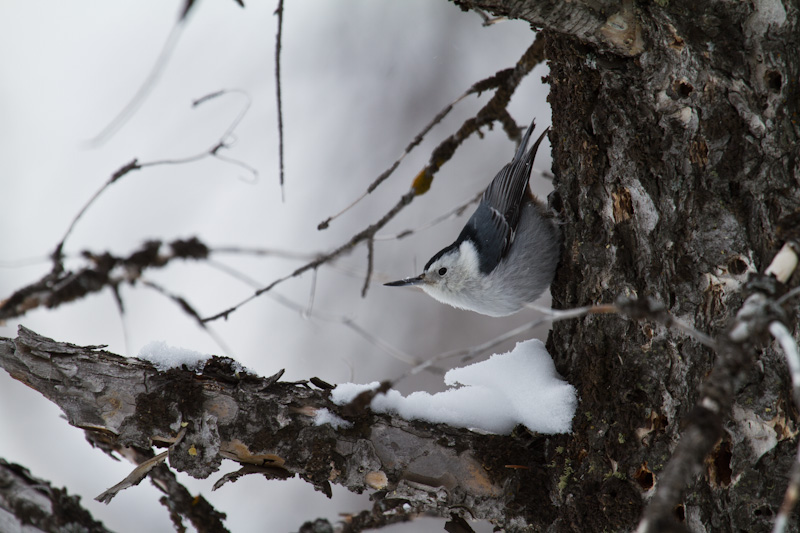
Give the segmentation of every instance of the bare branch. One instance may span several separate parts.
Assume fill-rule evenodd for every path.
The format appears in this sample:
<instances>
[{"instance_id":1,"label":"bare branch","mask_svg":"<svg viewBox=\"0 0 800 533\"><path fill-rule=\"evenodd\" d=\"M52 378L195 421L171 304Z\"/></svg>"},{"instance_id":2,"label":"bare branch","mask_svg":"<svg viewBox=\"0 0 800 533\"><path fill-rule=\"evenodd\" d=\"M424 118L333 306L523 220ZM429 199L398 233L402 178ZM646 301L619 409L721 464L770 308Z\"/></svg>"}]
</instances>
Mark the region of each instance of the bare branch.
<instances>
[{"instance_id":1,"label":"bare branch","mask_svg":"<svg viewBox=\"0 0 800 533\"><path fill-rule=\"evenodd\" d=\"M281 63L282 35L284 4L284 0L278 0L278 5L275 11L278 20L277 27L275 53L275 71L276 91L277 113L279 140L279 181L281 192L281 198L285 201L284 188L284 145L283 122L283 116L281 90Z\"/></svg>"},{"instance_id":2,"label":"bare branch","mask_svg":"<svg viewBox=\"0 0 800 533\"><path fill-rule=\"evenodd\" d=\"M785 356L790 372L793 396L796 408L800 409L800 354L797 343L789 330L782 322L774 321L769 326L769 331L780 344ZM783 533L786 529L792 512L800 494L800 445L798 445L798 451L795 457L795 461L790 472L789 481L782 504L774 522L773 533ZM791 270L793 271L796 266L796 255Z\"/></svg>"},{"instance_id":3,"label":"bare branch","mask_svg":"<svg viewBox=\"0 0 800 533\"><path fill-rule=\"evenodd\" d=\"M374 239L369 239L367 242L367 271L361 293L362 298L366 297L373 271Z\"/></svg>"},{"instance_id":4,"label":"bare branch","mask_svg":"<svg viewBox=\"0 0 800 533\"><path fill-rule=\"evenodd\" d=\"M227 344L214 330L204 323L200 315L188 301L183 297L172 293L165 288L147 279L141 278L141 282L147 287L152 289L176 303L180 309L194 320L196 324L210 336L223 351L227 356L233 356L233 352Z\"/></svg>"},{"instance_id":5,"label":"bare branch","mask_svg":"<svg viewBox=\"0 0 800 533\"><path fill-rule=\"evenodd\" d=\"M85 251L81 254L88 264L77 271L52 271L39 280L16 291L0 303L0 319L16 317L41 306L54 308L71 301L77 300L107 287L115 288L122 283L134 283L147 268L163 268L171 261L178 259L195 260L208 258L209 249L195 237L184 240L179 239L168 243L169 251L162 251L163 243L159 241L149 241L126 257L117 257L108 252L100 254Z\"/></svg>"},{"instance_id":6,"label":"bare branch","mask_svg":"<svg viewBox=\"0 0 800 533\"><path fill-rule=\"evenodd\" d=\"M184 27L186 9L181 17L174 25L156 61L142 84L132 98L104 129L88 142L89 147L97 147L105 143L122 128L141 106L158 81L174 51Z\"/></svg>"}]
</instances>

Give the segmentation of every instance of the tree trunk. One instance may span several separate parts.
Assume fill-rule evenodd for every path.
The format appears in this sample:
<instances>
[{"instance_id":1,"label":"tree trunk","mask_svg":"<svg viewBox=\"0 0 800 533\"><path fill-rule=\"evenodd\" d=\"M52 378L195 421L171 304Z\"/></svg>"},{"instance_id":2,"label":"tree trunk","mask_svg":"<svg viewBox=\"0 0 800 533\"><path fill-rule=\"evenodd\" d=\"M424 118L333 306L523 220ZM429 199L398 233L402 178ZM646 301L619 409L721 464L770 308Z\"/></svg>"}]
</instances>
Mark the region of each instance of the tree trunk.
<instances>
[{"instance_id":1,"label":"tree trunk","mask_svg":"<svg viewBox=\"0 0 800 533\"><path fill-rule=\"evenodd\" d=\"M547 31L555 188L551 202L562 214L566 248L552 293L557 309L614 301L618 296L654 297L675 317L715 337L721 333L743 302L742 286L751 272L762 271L780 247L800 202L800 165L798 161L800 42L798 2L690 2L665 0L648 3L564 3L530 2L522 7L500 7L496 1L481 7L523 18ZM574 434L562 440L564 453L555 453L550 495L558 504L555 531L608 531L633 529L681 435L681 426L699 398L699 387L715 363L715 354L692 339L651 322L635 322L613 315L594 315L583 320L558 322L547 343L560 371L578 388L581 402L573 424ZM736 384L735 404L704 470L673 509L676 518L694 531L768 531L777 512L795 451L796 416L782 354L767 346Z\"/></svg>"}]
</instances>

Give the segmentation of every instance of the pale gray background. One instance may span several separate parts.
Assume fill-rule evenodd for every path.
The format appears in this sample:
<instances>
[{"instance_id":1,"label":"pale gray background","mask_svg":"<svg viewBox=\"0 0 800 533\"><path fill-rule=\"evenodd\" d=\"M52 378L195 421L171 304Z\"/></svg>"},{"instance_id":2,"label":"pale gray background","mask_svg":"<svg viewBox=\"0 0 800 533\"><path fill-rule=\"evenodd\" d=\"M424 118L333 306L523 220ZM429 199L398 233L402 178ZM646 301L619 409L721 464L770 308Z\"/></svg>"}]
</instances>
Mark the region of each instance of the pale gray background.
<instances>
[{"instance_id":1,"label":"pale gray background","mask_svg":"<svg viewBox=\"0 0 800 533\"><path fill-rule=\"evenodd\" d=\"M77 226L64 251L73 256L82 249L128 253L146 239L198 236L211 245L243 245L309 252L332 250L393 206L428 159L431 149L487 101L491 93L464 101L403 164L385 185L323 233L315 225L359 195L396 157L432 116L475 82L513 64L534 38L526 23L508 21L483 29L480 18L442 0L286 2L283 46L283 84L286 155L286 203L279 199L274 77L275 2L249 2L244 11L228 0L200 2L157 86L130 122L106 144L94 150L84 147L132 97L156 59L181 6L182 1L27 1L0 4L0 256L0 299L49 270L46 258L82 205L115 170L135 157L145 161L189 156L213 146L244 100L235 94L191 110L191 100L221 89L244 89L254 104L236 133L239 143L227 153L258 169L261 177L254 183L242 169L211 159L188 165L158 167L132 173L108 190ZM479 343L536 317L532 311L499 320L445 307L416 291L384 288L378 283L417 273L431 255L456 237L465 219L461 217L403 240L376 243L376 278L366 298L359 297L367 256L363 247L318 273L314 310L349 317L385 341L419 358ZM107 507L92 498L130 473L131 464L114 461L86 445L82 432L67 425L55 406L0 371L0 456L78 495L97 518L116 531L173 531L165 510L156 502L160 494L147 482L123 492ZM339 324L307 319L263 296L212 327L232 349L231 355L259 374L271 374L284 367L289 381L317 376L331 382L388 379L408 368ZM53 311L39 310L0 326L1 336L14 336L20 323L42 334L78 344L106 343L113 352L133 355L154 339L211 354L223 351L171 302L147 288L125 289L127 344L121 320L108 291ZM209 489L218 475L200 482L179 476L228 515L227 525L233 532L296 531L304 520L360 511L369 505L368 499L336 488L331 501L301 481L277 482L250 476L213 493ZM437 176L430 193L419 198L381 233L392 233L427 222L478 193L513 153L514 146L497 127L483 139L471 138ZM205 265L177 264L146 276L185 297L205 316L216 312L252 293L250 288ZM522 84L511 103L512 114L522 126L535 115L541 127L550 124L541 65ZM217 257L265 284L301 265L297 260ZM309 301L310 274L280 285L275 291L302 303ZM401 390L440 390L442 377L429 375L401 383ZM424 520L391 529L395 531L441 531L442 521ZM544 143L534 168L550 169L549 145ZM545 195L550 184L536 175L533 184Z\"/></svg>"}]
</instances>

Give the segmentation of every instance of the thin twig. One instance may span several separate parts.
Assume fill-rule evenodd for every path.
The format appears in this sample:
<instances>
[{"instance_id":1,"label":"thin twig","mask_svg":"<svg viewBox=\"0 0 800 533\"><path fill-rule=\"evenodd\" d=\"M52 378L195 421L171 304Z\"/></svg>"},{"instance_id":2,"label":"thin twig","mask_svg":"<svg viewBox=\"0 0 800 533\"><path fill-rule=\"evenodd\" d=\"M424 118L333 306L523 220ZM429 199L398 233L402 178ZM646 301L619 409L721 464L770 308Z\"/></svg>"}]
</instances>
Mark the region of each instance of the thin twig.
<instances>
[{"instance_id":1,"label":"thin twig","mask_svg":"<svg viewBox=\"0 0 800 533\"><path fill-rule=\"evenodd\" d=\"M362 298L366 297L367 292L373 272L374 250L374 239L367 239L367 271L365 277L364 282L361 293Z\"/></svg>"},{"instance_id":2,"label":"thin twig","mask_svg":"<svg viewBox=\"0 0 800 533\"><path fill-rule=\"evenodd\" d=\"M203 322L209 322L223 318L227 318L233 312L281 283L298 276L321 265L329 262L350 251L359 243L370 238L407 205L411 203L415 195L413 190L403 196L396 205L377 222L369 226L353 237L347 242L334 250L315 259L300 267L291 273L275 280L269 284L257 290L253 294L234 305L214 315L203 319Z\"/></svg>"},{"instance_id":3,"label":"thin twig","mask_svg":"<svg viewBox=\"0 0 800 533\"><path fill-rule=\"evenodd\" d=\"M711 337L704 333L691 327L678 319L668 312L663 304L650 298L634 299L623 297L619 297L615 303L618 309L623 313L636 320L643 319L648 319L653 320L668 328L673 328L685 334L689 335L702 344L709 348L716 350L718 346L716 341Z\"/></svg>"},{"instance_id":4,"label":"thin twig","mask_svg":"<svg viewBox=\"0 0 800 533\"><path fill-rule=\"evenodd\" d=\"M130 339L123 300L120 291L120 283L114 283L109 285L114 300L117 308L123 335L123 343L127 353L131 353L132 351L130 343Z\"/></svg>"},{"instance_id":5,"label":"thin twig","mask_svg":"<svg viewBox=\"0 0 800 533\"><path fill-rule=\"evenodd\" d=\"M542 324L583 316L587 314L595 314L613 312L614 307L608 305L590 306L567 310L559 310L537 307L533 308L545 315L536 320L529 322L502 334L481 344L467 348L448 351L438 354L423 362L418 364L404 373L393 381L394 383L428 369L438 362L455 357L461 357L460 362L466 362L511 339L535 328Z\"/></svg>"},{"instance_id":6,"label":"thin twig","mask_svg":"<svg viewBox=\"0 0 800 533\"><path fill-rule=\"evenodd\" d=\"M332 221L341 216L351 209L367 196L373 192L382 183L395 171L406 156L417 146L421 143L427 133L444 118L453 108L457 104L473 92L474 85L468 90L440 111L414 138L406 147L401 155L393 162L391 166L378 176L367 188L362 194L340 211L321 222L318 226L319 230L327 229Z\"/></svg>"},{"instance_id":7,"label":"thin twig","mask_svg":"<svg viewBox=\"0 0 800 533\"><path fill-rule=\"evenodd\" d=\"M800 450L799 448L789 475L789 482L777 516L773 525L772 533L784 533L786 529L793 510L800 494Z\"/></svg>"},{"instance_id":8,"label":"thin twig","mask_svg":"<svg viewBox=\"0 0 800 533\"><path fill-rule=\"evenodd\" d=\"M132 161L118 169L101 188L94 193L83 207L78 212L71 222L61 240L60 240L51 256L53 263L53 272L59 272L63 271L63 248L66 241L77 223L87 210L102 193L112 184L130 172L142 168L137 159L133 159Z\"/></svg>"},{"instance_id":9,"label":"thin twig","mask_svg":"<svg viewBox=\"0 0 800 533\"><path fill-rule=\"evenodd\" d=\"M242 255L265 256L272 256L284 259L309 261L321 256L317 253L306 253L275 249L271 248L261 248L241 246L220 246L210 248L210 252L214 254L233 254Z\"/></svg>"},{"instance_id":10,"label":"thin twig","mask_svg":"<svg viewBox=\"0 0 800 533\"><path fill-rule=\"evenodd\" d=\"M281 60L282 38L282 32L284 5L284 0L278 0L278 5L274 14L278 16L277 27L275 53L275 70L276 88L277 110L279 141L279 180L281 192L281 199L285 202L284 183L284 145L283 122L281 86Z\"/></svg>"},{"instance_id":11,"label":"thin twig","mask_svg":"<svg viewBox=\"0 0 800 533\"><path fill-rule=\"evenodd\" d=\"M303 310L302 314L303 318L308 318L312 311L315 299L316 292L316 288L318 276L318 269L314 269L312 272L312 277L309 292L309 297L306 308Z\"/></svg>"},{"instance_id":12,"label":"thin twig","mask_svg":"<svg viewBox=\"0 0 800 533\"><path fill-rule=\"evenodd\" d=\"M780 306L784 305L786 302L795 297L800 296L800 286L799 286L789 291L777 300L776 304Z\"/></svg>"},{"instance_id":13,"label":"thin twig","mask_svg":"<svg viewBox=\"0 0 800 533\"><path fill-rule=\"evenodd\" d=\"M784 353L792 382L794 398L796 405L800 411L800 353L796 342L791 333L785 325L779 321L773 321L769 326L769 331L779 343Z\"/></svg>"}]
</instances>

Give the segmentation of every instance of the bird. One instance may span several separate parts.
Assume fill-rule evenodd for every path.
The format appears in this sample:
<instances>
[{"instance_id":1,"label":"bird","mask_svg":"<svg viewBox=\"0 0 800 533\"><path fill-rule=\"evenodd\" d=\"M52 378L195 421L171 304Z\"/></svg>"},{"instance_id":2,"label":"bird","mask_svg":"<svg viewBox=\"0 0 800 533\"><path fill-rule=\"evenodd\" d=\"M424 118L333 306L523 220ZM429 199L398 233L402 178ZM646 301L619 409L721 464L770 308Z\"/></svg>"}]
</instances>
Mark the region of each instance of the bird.
<instances>
[{"instance_id":1,"label":"bird","mask_svg":"<svg viewBox=\"0 0 800 533\"><path fill-rule=\"evenodd\" d=\"M416 286L438 301L456 307L495 317L505 316L518 312L539 298L552 282L561 254L561 233L554 216L530 190L529 183L533 162L538 148L549 128L542 133L530 149L526 151L528 142L535 127L535 118L528 128L512 160L499 171L481 197L479 204L454 242L437 253L428 261L420 275L384 284L391 287Z\"/></svg>"}]
</instances>

